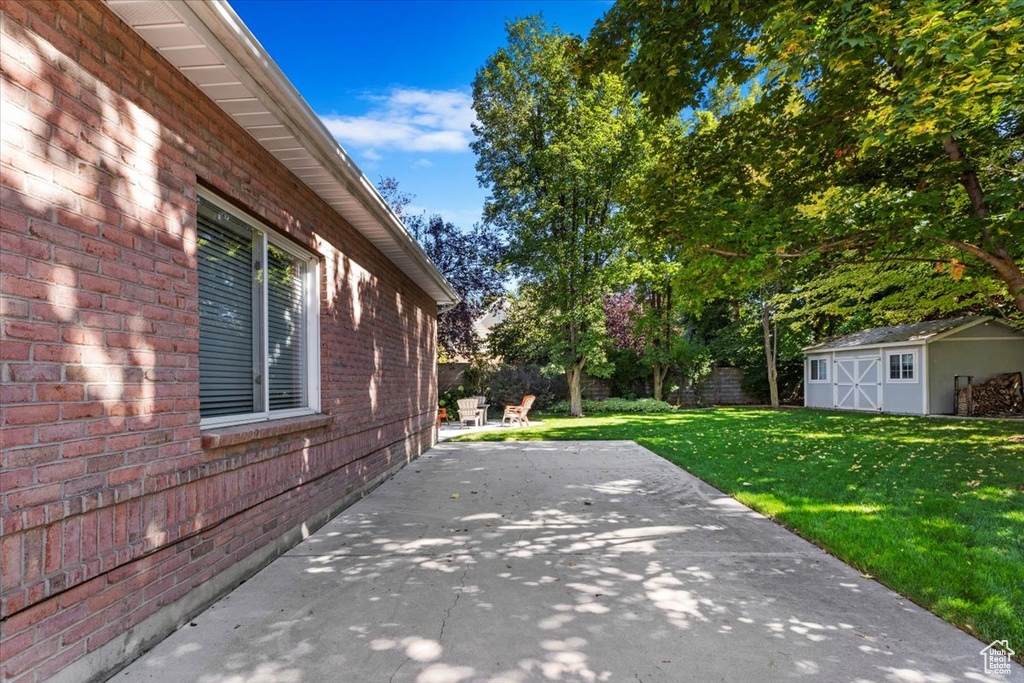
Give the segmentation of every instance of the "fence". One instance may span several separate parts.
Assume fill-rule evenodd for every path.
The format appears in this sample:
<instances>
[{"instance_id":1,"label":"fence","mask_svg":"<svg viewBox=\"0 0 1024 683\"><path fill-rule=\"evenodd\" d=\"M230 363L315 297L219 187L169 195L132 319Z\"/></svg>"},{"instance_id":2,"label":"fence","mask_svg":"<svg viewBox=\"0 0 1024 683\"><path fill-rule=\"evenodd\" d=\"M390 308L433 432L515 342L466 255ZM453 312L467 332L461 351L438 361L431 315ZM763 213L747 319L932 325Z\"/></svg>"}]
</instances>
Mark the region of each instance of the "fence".
<instances>
[{"instance_id":1,"label":"fence","mask_svg":"<svg viewBox=\"0 0 1024 683\"><path fill-rule=\"evenodd\" d=\"M699 393L700 401L692 387L681 387L668 395L667 400L671 403L689 407L699 405L751 405L759 402L744 392L741 385L743 377L742 370L730 367L715 367L705 382L701 384ZM470 363L444 363L438 365L438 383L439 393L456 392L464 383L465 372L470 367ZM583 397L587 399L600 400L610 397L609 383L602 379L584 375L582 389Z\"/></svg>"}]
</instances>

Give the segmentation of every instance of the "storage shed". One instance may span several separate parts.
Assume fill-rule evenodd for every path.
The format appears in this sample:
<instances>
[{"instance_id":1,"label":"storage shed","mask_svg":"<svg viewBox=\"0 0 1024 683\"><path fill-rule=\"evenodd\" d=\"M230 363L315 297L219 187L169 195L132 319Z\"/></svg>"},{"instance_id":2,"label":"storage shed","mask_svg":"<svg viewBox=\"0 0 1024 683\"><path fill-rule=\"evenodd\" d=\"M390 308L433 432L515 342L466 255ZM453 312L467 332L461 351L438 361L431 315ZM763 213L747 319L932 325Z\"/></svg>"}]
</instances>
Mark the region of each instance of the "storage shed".
<instances>
[{"instance_id":1,"label":"storage shed","mask_svg":"<svg viewBox=\"0 0 1024 683\"><path fill-rule=\"evenodd\" d=\"M998 319L982 316L966 316L949 319L868 329L822 342L805 348L805 406L810 407L909 414L953 414L955 410L955 376L972 376L975 381L983 381L997 374L1024 371L1024 335Z\"/></svg>"}]
</instances>

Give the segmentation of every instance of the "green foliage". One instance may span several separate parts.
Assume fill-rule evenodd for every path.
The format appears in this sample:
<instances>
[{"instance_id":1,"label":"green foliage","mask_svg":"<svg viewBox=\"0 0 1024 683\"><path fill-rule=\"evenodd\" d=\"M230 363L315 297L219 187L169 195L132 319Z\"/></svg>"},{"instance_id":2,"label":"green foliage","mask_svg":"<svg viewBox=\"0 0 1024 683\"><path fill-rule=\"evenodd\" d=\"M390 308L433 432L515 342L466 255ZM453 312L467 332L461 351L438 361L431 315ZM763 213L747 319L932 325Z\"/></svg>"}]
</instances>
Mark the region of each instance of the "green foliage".
<instances>
[{"instance_id":1,"label":"green foliage","mask_svg":"<svg viewBox=\"0 0 1024 683\"><path fill-rule=\"evenodd\" d=\"M605 415L583 418L548 418L530 430L506 430L469 436L473 441L615 439L633 440L774 519L985 642L1006 638L1012 643L1024 643L1024 493L1018 486L1024 479L1024 444L1010 441L1021 430L1018 422L1009 420L965 423L946 420L804 410L716 409L653 415Z\"/></svg>"},{"instance_id":2,"label":"green foliage","mask_svg":"<svg viewBox=\"0 0 1024 683\"><path fill-rule=\"evenodd\" d=\"M692 387L698 404L702 402L701 388L703 384L710 376L716 364L713 349L703 341L691 335L677 337L673 347L673 364L684 386ZM764 374L758 371L759 376Z\"/></svg>"},{"instance_id":3,"label":"green foliage","mask_svg":"<svg viewBox=\"0 0 1024 683\"><path fill-rule=\"evenodd\" d=\"M510 294L506 297L505 318L491 328L487 341L488 352L493 357L502 359L505 363L514 364L522 363L544 366L552 362L550 353L552 330L538 308L536 297L532 296L530 288L521 286L519 291Z\"/></svg>"},{"instance_id":4,"label":"green foliage","mask_svg":"<svg viewBox=\"0 0 1024 683\"><path fill-rule=\"evenodd\" d=\"M742 389L749 395L766 402L771 395L765 370L766 363L763 333L760 317L760 305L754 293L743 300L730 302L722 300L709 303L703 310L701 317L694 320L692 336L706 347L706 352L717 364L735 367L743 371ZM791 402L798 397L803 379L803 358L802 347L810 344L814 339L812 327L803 324L798 316L795 322L784 320L779 324L777 355L778 385L781 402Z\"/></svg>"},{"instance_id":5,"label":"green foliage","mask_svg":"<svg viewBox=\"0 0 1024 683\"><path fill-rule=\"evenodd\" d=\"M628 348L624 349L612 348L607 352L609 360L614 369L613 373L607 378L611 395L619 397L632 398L645 393L651 373L649 366L644 363L642 358L635 349Z\"/></svg>"},{"instance_id":6,"label":"green foliage","mask_svg":"<svg viewBox=\"0 0 1024 683\"><path fill-rule=\"evenodd\" d=\"M488 396L493 406L518 405L527 394L536 396L535 407L537 411L546 410L562 397L566 395L566 388L564 376L553 377L536 365L519 364L515 365L502 365L492 371L488 377Z\"/></svg>"},{"instance_id":7,"label":"green foliage","mask_svg":"<svg viewBox=\"0 0 1024 683\"><path fill-rule=\"evenodd\" d=\"M903 324L948 317L967 311L993 313L1006 308L1006 294L997 282L974 271L946 272L959 266L939 264L940 270L928 263L890 261L874 263L855 262L843 263L802 283L792 291L778 296L782 309L780 317L795 328L810 327L815 338L847 333L870 327Z\"/></svg>"},{"instance_id":8,"label":"green foliage","mask_svg":"<svg viewBox=\"0 0 1024 683\"><path fill-rule=\"evenodd\" d=\"M630 399L613 397L601 400L593 400L583 399L582 404L584 413L660 413L676 411L676 407L666 402L650 398ZM570 410L569 401L560 401L550 406L549 411L556 414L568 414Z\"/></svg>"},{"instance_id":9,"label":"green foliage","mask_svg":"<svg viewBox=\"0 0 1024 683\"><path fill-rule=\"evenodd\" d=\"M582 48L579 38L548 30L539 19L533 18L508 24L508 44L487 60L474 81L475 141L479 182L491 191L485 209L486 219L503 230L509 239L504 264L528 292L538 317L538 331L548 357L574 378L576 391L581 368L597 376L610 372L604 353L605 338L603 300L611 290L614 265L623 248L622 220L615 208L616 180L629 168L638 150L638 108L620 78L608 73L581 78L580 59Z\"/></svg>"},{"instance_id":10,"label":"green foliage","mask_svg":"<svg viewBox=\"0 0 1024 683\"><path fill-rule=\"evenodd\" d=\"M1024 196L1021 169L1024 128L1024 0L995 0L985 3L927 0L882 4L811 0L758 2L662 0L619 0L594 30L588 45L591 57L600 64L623 65L629 83L644 94L651 109L664 116L686 110L688 122L679 136L656 138L659 148L637 195L648 225L665 227L692 258L693 277L726 288L748 276L769 272L782 261L802 259L801 269L818 268L827 273L836 263L922 259L996 279L1024 314Z\"/></svg>"}]
</instances>

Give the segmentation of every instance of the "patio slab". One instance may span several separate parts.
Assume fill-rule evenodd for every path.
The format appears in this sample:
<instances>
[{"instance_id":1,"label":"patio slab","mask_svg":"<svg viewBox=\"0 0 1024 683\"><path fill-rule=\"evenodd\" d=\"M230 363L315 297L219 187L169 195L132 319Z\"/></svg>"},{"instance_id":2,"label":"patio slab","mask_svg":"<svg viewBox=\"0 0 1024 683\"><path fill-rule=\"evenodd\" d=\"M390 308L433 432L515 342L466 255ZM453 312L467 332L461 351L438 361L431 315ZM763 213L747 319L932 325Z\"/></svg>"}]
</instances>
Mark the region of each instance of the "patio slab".
<instances>
[{"instance_id":1,"label":"patio slab","mask_svg":"<svg viewBox=\"0 0 1024 683\"><path fill-rule=\"evenodd\" d=\"M1024 668L1015 665L1011 676L985 675L979 653L984 645L633 442L536 442L517 444L441 444L316 532L116 676L113 680L224 683L351 681L357 683L432 683L558 681L817 681L946 683L953 681L1024 682Z\"/></svg>"}]
</instances>

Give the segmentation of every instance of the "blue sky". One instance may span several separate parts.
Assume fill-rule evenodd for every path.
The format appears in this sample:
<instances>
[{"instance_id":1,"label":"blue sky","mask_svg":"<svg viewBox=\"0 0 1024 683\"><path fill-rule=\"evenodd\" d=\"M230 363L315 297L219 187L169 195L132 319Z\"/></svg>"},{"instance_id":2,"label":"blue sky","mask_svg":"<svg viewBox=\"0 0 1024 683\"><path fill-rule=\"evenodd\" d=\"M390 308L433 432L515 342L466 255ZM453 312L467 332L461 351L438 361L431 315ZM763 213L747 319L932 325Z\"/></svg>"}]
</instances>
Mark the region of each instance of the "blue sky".
<instances>
[{"instance_id":1,"label":"blue sky","mask_svg":"<svg viewBox=\"0 0 1024 683\"><path fill-rule=\"evenodd\" d=\"M464 228L479 220L486 193L476 182L475 157L467 145L472 138L471 84L477 69L505 42L505 20L541 12L548 23L568 32L585 35L612 3L604 0L522 0L404 1L326 0L312 1L232 0L232 6L318 115L373 182L383 175L396 177L404 191L415 195L414 206L441 215Z\"/></svg>"}]
</instances>

